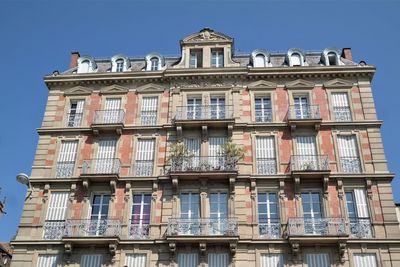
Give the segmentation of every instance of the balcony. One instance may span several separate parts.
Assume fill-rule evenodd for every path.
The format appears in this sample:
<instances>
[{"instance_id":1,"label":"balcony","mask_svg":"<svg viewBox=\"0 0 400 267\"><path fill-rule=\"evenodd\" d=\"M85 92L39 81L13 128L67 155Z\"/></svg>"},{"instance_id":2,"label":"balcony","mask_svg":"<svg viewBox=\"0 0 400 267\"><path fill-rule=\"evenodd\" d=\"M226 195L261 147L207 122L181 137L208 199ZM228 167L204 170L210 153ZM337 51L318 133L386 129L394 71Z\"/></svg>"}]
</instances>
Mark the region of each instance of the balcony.
<instances>
[{"instance_id":1,"label":"balcony","mask_svg":"<svg viewBox=\"0 0 400 267\"><path fill-rule=\"evenodd\" d=\"M212 174L215 176L230 174L237 174L237 159L235 158L223 156L179 156L171 159L171 167L169 171L171 175L192 176L195 174L198 175L208 175Z\"/></svg>"},{"instance_id":2,"label":"balcony","mask_svg":"<svg viewBox=\"0 0 400 267\"><path fill-rule=\"evenodd\" d=\"M238 224L236 218L208 218L186 219L173 218L169 220L166 236L168 241L169 240L193 241L194 239L201 240L206 240L218 242L227 242L238 239Z\"/></svg>"},{"instance_id":3,"label":"balcony","mask_svg":"<svg viewBox=\"0 0 400 267\"><path fill-rule=\"evenodd\" d=\"M136 160L135 163L132 168L132 172L133 176L142 177L146 177L153 176L154 168L154 164L153 160Z\"/></svg>"},{"instance_id":4,"label":"balcony","mask_svg":"<svg viewBox=\"0 0 400 267\"><path fill-rule=\"evenodd\" d=\"M73 176L74 172L75 165L75 161L65 161L63 162L57 162L56 169L56 178L69 178Z\"/></svg>"},{"instance_id":5,"label":"balcony","mask_svg":"<svg viewBox=\"0 0 400 267\"><path fill-rule=\"evenodd\" d=\"M330 173L330 168L329 163L328 156L324 155L292 155L290 161L290 170L293 175L307 177L322 176Z\"/></svg>"},{"instance_id":6,"label":"balcony","mask_svg":"<svg viewBox=\"0 0 400 267\"><path fill-rule=\"evenodd\" d=\"M67 120L66 125L68 127L80 127L82 123L83 119L83 113L68 113L67 116Z\"/></svg>"},{"instance_id":7,"label":"balcony","mask_svg":"<svg viewBox=\"0 0 400 267\"><path fill-rule=\"evenodd\" d=\"M361 173L361 163L359 157L340 157L340 161L341 167L342 172L347 173Z\"/></svg>"},{"instance_id":8,"label":"balcony","mask_svg":"<svg viewBox=\"0 0 400 267\"><path fill-rule=\"evenodd\" d=\"M258 123L265 123L272 122L272 109L268 108L255 108L255 122Z\"/></svg>"},{"instance_id":9,"label":"balcony","mask_svg":"<svg viewBox=\"0 0 400 267\"><path fill-rule=\"evenodd\" d=\"M43 227L43 239L50 240L61 240L65 230L65 220L46 220Z\"/></svg>"},{"instance_id":10,"label":"balcony","mask_svg":"<svg viewBox=\"0 0 400 267\"><path fill-rule=\"evenodd\" d=\"M277 173L276 159L274 158L257 158L256 161L256 166L257 174L262 175L273 175Z\"/></svg>"},{"instance_id":11,"label":"balcony","mask_svg":"<svg viewBox=\"0 0 400 267\"><path fill-rule=\"evenodd\" d=\"M370 218L349 218L350 223L349 221L350 237L353 238L358 238L362 239L363 238L371 238L373 237L372 232L372 227L371 223Z\"/></svg>"},{"instance_id":12,"label":"balcony","mask_svg":"<svg viewBox=\"0 0 400 267\"><path fill-rule=\"evenodd\" d=\"M96 181L106 181L114 178L118 179L120 170L120 160L117 158L100 158L98 159L86 160L83 162L81 174L80 176L83 178L89 178Z\"/></svg>"},{"instance_id":13,"label":"balcony","mask_svg":"<svg viewBox=\"0 0 400 267\"><path fill-rule=\"evenodd\" d=\"M281 238L281 224L278 222L271 222L269 223L259 223L259 234L260 238L265 239L276 239Z\"/></svg>"},{"instance_id":14,"label":"balcony","mask_svg":"<svg viewBox=\"0 0 400 267\"><path fill-rule=\"evenodd\" d=\"M347 122L352 120L350 108L348 107L333 107L333 112L335 121L342 122Z\"/></svg>"},{"instance_id":15,"label":"balcony","mask_svg":"<svg viewBox=\"0 0 400 267\"><path fill-rule=\"evenodd\" d=\"M320 109L318 105L292 105L294 106L289 106L288 115L287 115L289 126L290 126L292 130L294 130L299 126L313 126L317 131L319 128L322 120L321 117L320 113Z\"/></svg>"},{"instance_id":16,"label":"balcony","mask_svg":"<svg viewBox=\"0 0 400 267\"><path fill-rule=\"evenodd\" d=\"M99 134L99 131L116 131L117 134L121 134L124 126L124 120L125 114L124 110L120 109L115 109L117 110L99 110L95 111L95 113L91 127L93 131L95 134Z\"/></svg>"},{"instance_id":17,"label":"balcony","mask_svg":"<svg viewBox=\"0 0 400 267\"><path fill-rule=\"evenodd\" d=\"M148 239L149 237L150 225L148 224L141 224L135 223L131 221L131 223L129 226L129 238L132 239Z\"/></svg>"},{"instance_id":18,"label":"balcony","mask_svg":"<svg viewBox=\"0 0 400 267\"><path fill-rule=\"evenodd\" d=\"M105 240L118 239L121 234L121 223L119 220L107 219L88 219L84 220L65 220L65 229L63 237L63 240L70 240L83 243L87 242L90 243L98 241L99 242L103 242L100 240Z\"/></svg>"},{"instance_id":19,"label":"balcony","mask_svg":"<svg viewBox=\"0 0 400 267\"><path fill-rule=\"evenodd\" d=\"M234 120L233 115L233 106L229 105L210 105L206 106L178 106L177 109L175 119L175 124L179 126L183 126L187 127L194 126L222 126L230 124L233 124Z\"/></svg>"},{"instance_id":20,"label":"balcony","mask_svg":"<svg viewBox=\"0 0 400 267\"><path fill-rule=\"evenodd\" d=\"M338 242L341 240L348 240L348 235L347 226L344 218L289 218L286 233L288 237L289 241L294 241L307 243L308 242L313 243L318 242L325 243Z\"/></svg>"}]
</instances>

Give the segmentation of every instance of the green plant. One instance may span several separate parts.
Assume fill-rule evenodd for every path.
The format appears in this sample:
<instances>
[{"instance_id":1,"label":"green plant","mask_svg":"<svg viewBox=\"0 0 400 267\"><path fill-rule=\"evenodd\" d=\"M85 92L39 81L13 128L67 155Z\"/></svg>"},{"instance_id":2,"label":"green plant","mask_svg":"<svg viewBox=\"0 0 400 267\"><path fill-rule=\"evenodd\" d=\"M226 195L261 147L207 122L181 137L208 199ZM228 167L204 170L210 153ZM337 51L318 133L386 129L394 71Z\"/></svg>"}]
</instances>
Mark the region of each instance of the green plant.
<instances>
[{"instance_id":1,"label":"green plant","mask_svg":"<svg viewBox=\"0 0 400 267\"><path fill-rule=\"evenodd\" d=\"M187 156L189 153L186 147L183 143L171 143L169 147L169 154L168 159L170 160L174 158L185 156Z\"/></svg>"},{"instance_id":2,"label":"green plant","mask_svg":"<svg viewBox=\"0 0 400 267\"><path fill-rule=\"evenodd\" d=\"M236 162L244 158L245 152L243 147L239 147L237 144L233 143L231 139L228 140L228 141L221 145L221 154L226 156L226 157L231 159L235 159L235 163Z\"/></svg>"}]
</instances>

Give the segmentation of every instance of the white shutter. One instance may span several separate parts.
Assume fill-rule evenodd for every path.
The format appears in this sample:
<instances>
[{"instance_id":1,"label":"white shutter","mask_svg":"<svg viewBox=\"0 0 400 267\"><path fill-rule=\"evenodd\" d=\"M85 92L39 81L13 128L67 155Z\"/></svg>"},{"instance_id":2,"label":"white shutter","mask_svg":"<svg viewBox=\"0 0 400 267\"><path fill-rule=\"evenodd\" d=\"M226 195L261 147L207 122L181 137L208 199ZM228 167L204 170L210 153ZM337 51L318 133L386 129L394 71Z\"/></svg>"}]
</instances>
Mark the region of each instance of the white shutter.
<instances>
[{"instance_id":1,"label":"white shutter","mask_svg":"<svg viewBox=\"0 0 400 267\"><path fill-rule=\"evenodd\" d=\"M208 256L208 267L228 267L229 263L229 257L227 253L209 253Z\"/></svg>"},{"instance_id":2,"label":"white shutter","mask_svg":"<svg viewBox=\"0 0 400 267\"><path fill-rule=\"evenodd\" d=\"M81 258L80 263L80 267L101 267L102 256L101 255L93 254L91 255L82 255Z\"/></svg>"},{"instance_id":3,"label":"white shutter","mask_svg":"<svg viewBox=\"0 0 400 267\"><path fill-rule=\"evenodd\" d=\"M119 123L121 118L119 118L121 105L121 99L119 98L109 98L111 99L106 99L104 115L103 122L106 123Z\"/></svg>"},{"instance_id":4,"label":"white shutter","mask_svg":"<svg viewBox=\"0 0 400 267\"><path fill-rule=\"evenodd\" d=\"M135 253L133 254L126 254L125 259L125 265L123 266L132 267L146 267L146 254L139 254Z\"/></svg>"},{"instance_id":5,"label":"white shutter","mask_svg":"<svg viewBox=\"0 0 400 267\"><path fill-rule=\"evenodd\" d=\"M74 162L76 158L76 157L78 142L79 141L75 140L73 141L62 141L61 144L60 152L58 158L58 162Z\"/></svg>"},{"instance_id":6,"label":"white shutter","mask_svg":"<svg viewBox=\"0 0 400 267\"><path fill-rule=\"evenodd\" d=\"M368 206L367 204L365 190L363 189L354 189L355 201L356 201L357 213L359 217L364 218L369 218Z\"/></svg>"},{"instance_id":7,"label":"white shutter","mask_svg":"<svg viewBox=\"0 0 400 267\"><path fill-rule=\"evenodd\" d=\"M213 156L213 157L222 155L221 154L221 145L223 145L224 144L226 139L223 137L210 137L209 140L209 156Z\"/></svg>"},{"instance_id":8,"label":"white shutter","mask_svg":"<svg viewBox=\"0 0 400 267\"><path fill-rule=\"evenodd\" d=\"M344 92L339 92L341 93L332 93L332 98L334 108L335 107L349 107L348 94Z\"/></svg>"},{"instance_id":9,"label":"white shutter","mask_svg":"<svg viewBox=\"0 0 400 267\"><path fill-rule=\"evenodd\" d=\"M339 136L337 137L339 150L339 153L341 157L358 157L357 144L355 135L342 135L344 136Z\"/></svg>"},{"instance_id":10,"label":"white shutter","mask_svg":"<svg viewBox=\"0 0 400 267\"><path fill-rule=\"evenodd\" d=\"M119 98L108 98L110 99L106 99L105 108L105 110L119 110L121 105L121 99Z\"/></svg>"},{"instance_id":11,"label":"white shutter","mask_svg":"<svg viewBox=\"0 0 400 267\"><path fill-rule=\"evenodd\" d=\"M79 113L83 113L83 111L85 100L77 100L76 103L77 104L76 109L76 113L81 114Z\"/></svg>"},{"instance_id":12,"label":"white shutter","mask_svg":"<svg viewBox=\"0 0 400 267\"><path fill-rule=\"evenodd\" d=\"M256 140L256 158L273 159L275 159L276 155L275 150L275 140L273 136L270 136L266 137L257 137Z\"/></svg>"},{"instance_id":13,"label":"white shutter","mask_svg":"<svg viewBox=\"0 0 400 267\"><path fill-rule=\"evenodd\" d=\"M97 153L97 159L111 159L115 157L116 145L117 141L114 139L105 139L99 141L99 145Z\"/></svg>"},{"instance_id":14,"label":"white shutter","mask_svg":"<svg viewBox=\"0 0 400 267\"><path fill-rule=\"evenodd\" d=\"M35 266L40 267L57 267L58 255L39 255L38 258L37 265Z\"/></svg>"},{"instance_id":15,"label":"white shutter","mask_svg":"<svg viewBox=\"0 0 400 267\"><path fill-rule=\"evenodd\" d=\"M179 253L178 256L178 267L198 267L199 260L198 259L198 254L196 253Z\"/></svg>"},{"instance_id":16,"label":"white shutter","mask_svg":"<svg viewBox=\"0 0 400 267\"><path fill-rule=\"evenodd\" d=\"M313 136L301 136L297 137L296 136L297 148L296 146L297 151L297 155L305 156L312 155L316 155L316 148L315 137Z\"/></svg>"},{"instance_id":17,"label":"white shutter","mask_svg":"<svg viewBox=\"0 0 400 267\"><path fill-rule=\"evenodd\" d=\"M361 254L354 254L354 266L359 267L377 267L377 262L376 255L372 253L365 253Z\"/></svg>"},{"instance_id":18,"label":"white shutter","mask_svg":"<svg viewBox=\"0 0 400 267\"><path fill-rule=\"evenodd\" d=\"M64 220L65 218L67 208L69 193L67 192L52 192L50 196L50 199L47 213L46 220Z\"/></svg>"},{"instance_id":19,"label":"white shutter","mask_svg":"<svg viewBox=\"0 0 400 267\"><path fill-rule=\"evenodd\" d=\"M145 161L152 161L154 158L154 150L155 140L153 139L138 139L137 145L136 156L136 160Z\"/></svg>"},{"instance_id":20,"label":"white shutter","mask_svg":"<svg viewBox=\"0 0 400 267\"><path fill-rule=\"evenodd\" d=\"M261 258L260 263L261 261L260 267L283 267L283 255L281 254L261 254Z\"/></svg>"},{"instance_id":21,"label":"white shutter","mask_svg":"<svg viewBox=\"0 0 400 267\"><path fill-rule=\"evenodd\" d=\"M196 138L185 138L184 140L184 144L189 153L194 155L195 156L200 156L200 139Z\"/></svg>"},{"instance_id":22,"label":"white shutter","mask_svg":"<svg viewBox=\"0 0 400 267\"><path fill-rule=\"evenodd\" d=\"M329 255L326 253L319 253L317 254L308 254L306 255L306 259L308 266L309 267L330 267L331 265L329 259Z\"/></svg>"},{"instance_id":23,"label":"white shutter","mask_svg":"<svg viewBox=\"0 0 400 267\"><path fill-rule=\"evenodd\" d=\"M142 110L143 111L157 111L157 103L158 97L143 97Z\"/></svg>"}]
</instances>

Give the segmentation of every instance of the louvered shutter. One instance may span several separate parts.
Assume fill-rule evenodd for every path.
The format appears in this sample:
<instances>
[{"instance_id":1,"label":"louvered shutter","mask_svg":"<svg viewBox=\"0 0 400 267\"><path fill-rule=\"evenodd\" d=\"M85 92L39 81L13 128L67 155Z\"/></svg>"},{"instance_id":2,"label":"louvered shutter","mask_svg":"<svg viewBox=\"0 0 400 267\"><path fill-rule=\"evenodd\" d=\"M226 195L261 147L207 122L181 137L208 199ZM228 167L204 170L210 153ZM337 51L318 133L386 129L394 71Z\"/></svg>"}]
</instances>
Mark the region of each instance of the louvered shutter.
<instances>
[{"instance_id":1,"label":"louvered shutter","mask_svg":"<svg viewBox=\"0 0 400 267\"><path fill-rule=\"evenodd\" d=\"M96 160L95 165L95 169L96 173L112 173L114 170L114 160L116 151L116 147L117 141L114 139L103 139L105 140L100 140L99 143Z\"/></svg>"},{"instance_id":2,"label":"louvered shutter","mask_svg":"<svg viewBox=\"0 0 400 267\"><path fill-rule=\"evenodd\" d=\"M189 159L190 161L189 163L187 158L183 160L183 168L185 168L189 166L196 167L200 166L199 165L200 159L200 139L196 138L185 138L184 140L184 144L190 156L194 156L193 157Z\"/></svg>"},{"instance_id":3,"label":"louvered shutter","mask_svg":"<svg viewBox=\"0 0 400 267\"><path fill-rule=\"evenodd\" d=\"M298 136L300 137L296 137L297 145L296 149L297 153L296 158L294 163L296 165L291 167L297 170L304 170L308 169L315 170L319 167L316 149L315 137L313 136Z\"/></svg>"},{"instance_id":4,"label":"louvered shutter","mask_svg":"<svg viewBox=\"0 0 400 267\"><path fill-rule=\"evenodd\" d=\"M359 172L361 171L359 158L357 144L356 136L354 135L344 135L342 136L338 136L337 138L340 158L342 166L342 170L345 172Z\"/></svg>"},{"instance_id":5,"label":"louvered shutter","mask_svg":"<svg viewBox=\"0 0 400 267\"><path fill-rule=\"evenodd\" d=\"M123 266L132 267L146 267L146 254L138 254L134 253L136 254L126 254L125 259L125 265Z\"/></svg>"},{"instance_id":6,"label":"louvered shutter","mask_svg":"<svg viewBox=\"0 0 400 267\"><path fill-rule=\"evenodd\" d=\"M308 267L330 267L331 265L329 259L329 255L325 253L319 253L317 254L307 254L306 257Z\"/></svg>"},{"instance_id":7,"label":"louvered shutter","mask_svg":"<svg viewBox=\"0 0 400 267\"><path fill-rule=\"evenodd\" d=\"M363 254L354 254L354 266L359 267L377 267L377 259L375 254L371 253L367 253Z\"/></svg>"},{"instance_id":8,"label":"louvered shutter","mask_svg":"<svg viewBox=\"0 0 400 267\"><path fill-rule=\"evenodd\" d=\"M151 176L153 172L154 153L155 147L155 140L153 139L139 139L137 143L136 158L136 175L141 176Z\"/></svg>"},{"instance_id":9,"label":"louvered shutter","mask_svg":"<svg viewBox=\"0 0 400 267\"><path fill-rule=\"evenodd\" d=\"M275 139L272 135L267 137L257 137L256 140L256 155L257 173L260 174L275 174L276 172L276 160L275 143Z\"/></svg>"},{"instance_id":10,"label":"louvered shutter","mask_svg":"<svg viewBox=\"0 0 400 267\"><path fill-rule=\"evenodd\" d=\"M199 262L197 253L179 253L178 256L178 267L198 267L198 262Z\"/></svg>"},{"instance_id":11,"label":"louvered shutter","mask_svg":"<svg viewBox=\"0 0 400 267\"><path fill-rule=\"evenodd\" d=\"M39 255L38 258L37 265L35 266L40 267L56 267L57 265L58 259L58 255Z\"/></svg>"},{"instance_id":12,"label":"louvered shutter","mask_svg":"<svg viewBox=\"0 0 400 267\"><path fill-rule=\"evenodd\" d=\"M283 255L281 254L261 254L261 267L283 267Z\"/></svg>"},{"instance_id":13,"label":"louvered shutter","mask_svg":"<svg viewBox=\"0 0 400 267\"><path fill-rule=\"evenodd\" d=\"M46 220L64 220L65 218L67 208L69 193L67 192L52 192L50 196L50 200L47 213Z\"/></svg>"},{"instance_id":14,"label":"louvered shutter","mask_svg":"<svg viewBox=\"0 0 400 267\"><path fill-rule=\"evenodd\" d=\"M79 141L76 140L72 141L62 141L58 158L57 165L56 177L58 178L62 178L71 177L73 174L75 163L77 151L78 142Z\"/></svg>"},{"instance_id":15,"label":"louvered shutter","mask_svg":"<svg viewBox=\"0 0 400 267\"><path fill-rule=\"evenodd\" d=\"M220 146L224 144L226 139L223 137L210 137L209 140L209 157L210 163L213 168L219 168L224 167L224 163L225 159L224 155L221 154L222 150Z\"/></svg>"},{"instance_id":16,"label":"louvered shutter","mask_svg":"<svg viewBox=\"0 0 400 267\"><path fill-rule=\"evenodd\" d=\"M119 98L113 98L109 99L106 99L105 107L104 122L107 123L116 123L120 122L120 117L119 119L121 104L121 99Z\"/></svg>"},{"instance_id":17,"label":"louvered shutter","mask_svg":"<svg viewBox=\"0 0 400 267\"><path fill-rule=\"evenodd\" d=\"M332 93L332 98L334 108L335 107L349 107L348 94L344 92L340 93Z\"/></svg>"},{"instance_id":18,"label":"louvered shutter","mask_svg":"<svg viewBox=\"0 0 400 267\"><path fill-rule=\"evenodd\" d=\"M156 123L158 101L158 97L143 97L142 105L141 110L141 124L144 125L155 125Z\"/></svg>"},{"instance_id":19,"label":"louvered shutter","mask_svg":"<svg viewBox=\"0 0 400 267\"><path fill-rule=\"evenodd\" d=\"M229 263L229 257L227 253L209 253L208 256L208 267L228 267Z\"/></svg>"},{"instance_id":20,"label":"louvered shutter","mask_svg":"<svg viewBox=\"0 0 400 267\"><path fill-rule=\"evenodd\" d=\"M80 267L101 267L102 256L100 255L94 254L92 255L83 255L81 256Z\"/></svg>"},{"instance_id":21,"label":"louvered shutter","mask_svg":"<svg viewBox=\"0 0 400 267\"><path fill-rule=\"evenodd\" d=\"M358 217L363 218L369 218L369 213L368 208L365 191L364 189L354 189L354 193L356 202L356 205Z\"/></svg>"}]
</instances>

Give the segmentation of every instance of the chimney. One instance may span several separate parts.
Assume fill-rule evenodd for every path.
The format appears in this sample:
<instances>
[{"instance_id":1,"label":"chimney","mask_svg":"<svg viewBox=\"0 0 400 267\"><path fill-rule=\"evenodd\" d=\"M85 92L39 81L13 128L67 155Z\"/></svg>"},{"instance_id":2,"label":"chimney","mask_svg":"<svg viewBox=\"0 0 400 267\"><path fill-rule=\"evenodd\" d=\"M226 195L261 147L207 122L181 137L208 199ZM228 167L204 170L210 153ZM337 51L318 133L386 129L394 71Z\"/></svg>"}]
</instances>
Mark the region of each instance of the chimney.
<instances>
[{"instance_id":1,"label":"chimney","mask_svg":"<svg viewBox=\"0 0 400 267\"><path fill-rule=\"evenodd\" d=\"M342 57L351 61L353 61L352 56L351 48L343 48L342 51L341 57Z\"/></svg>"},{"instance_id":2,"label":"chimney","mask_svg":"<svg viewBox=\"0 0 400 267\"><path fill-rule=\"evenodd\" d=\"M71 52L71 56L70 61L69 68L73 68L77 67L77 61L80 56L79 52L75 51L76 52Z\"/></svg>"}]
</instances>

